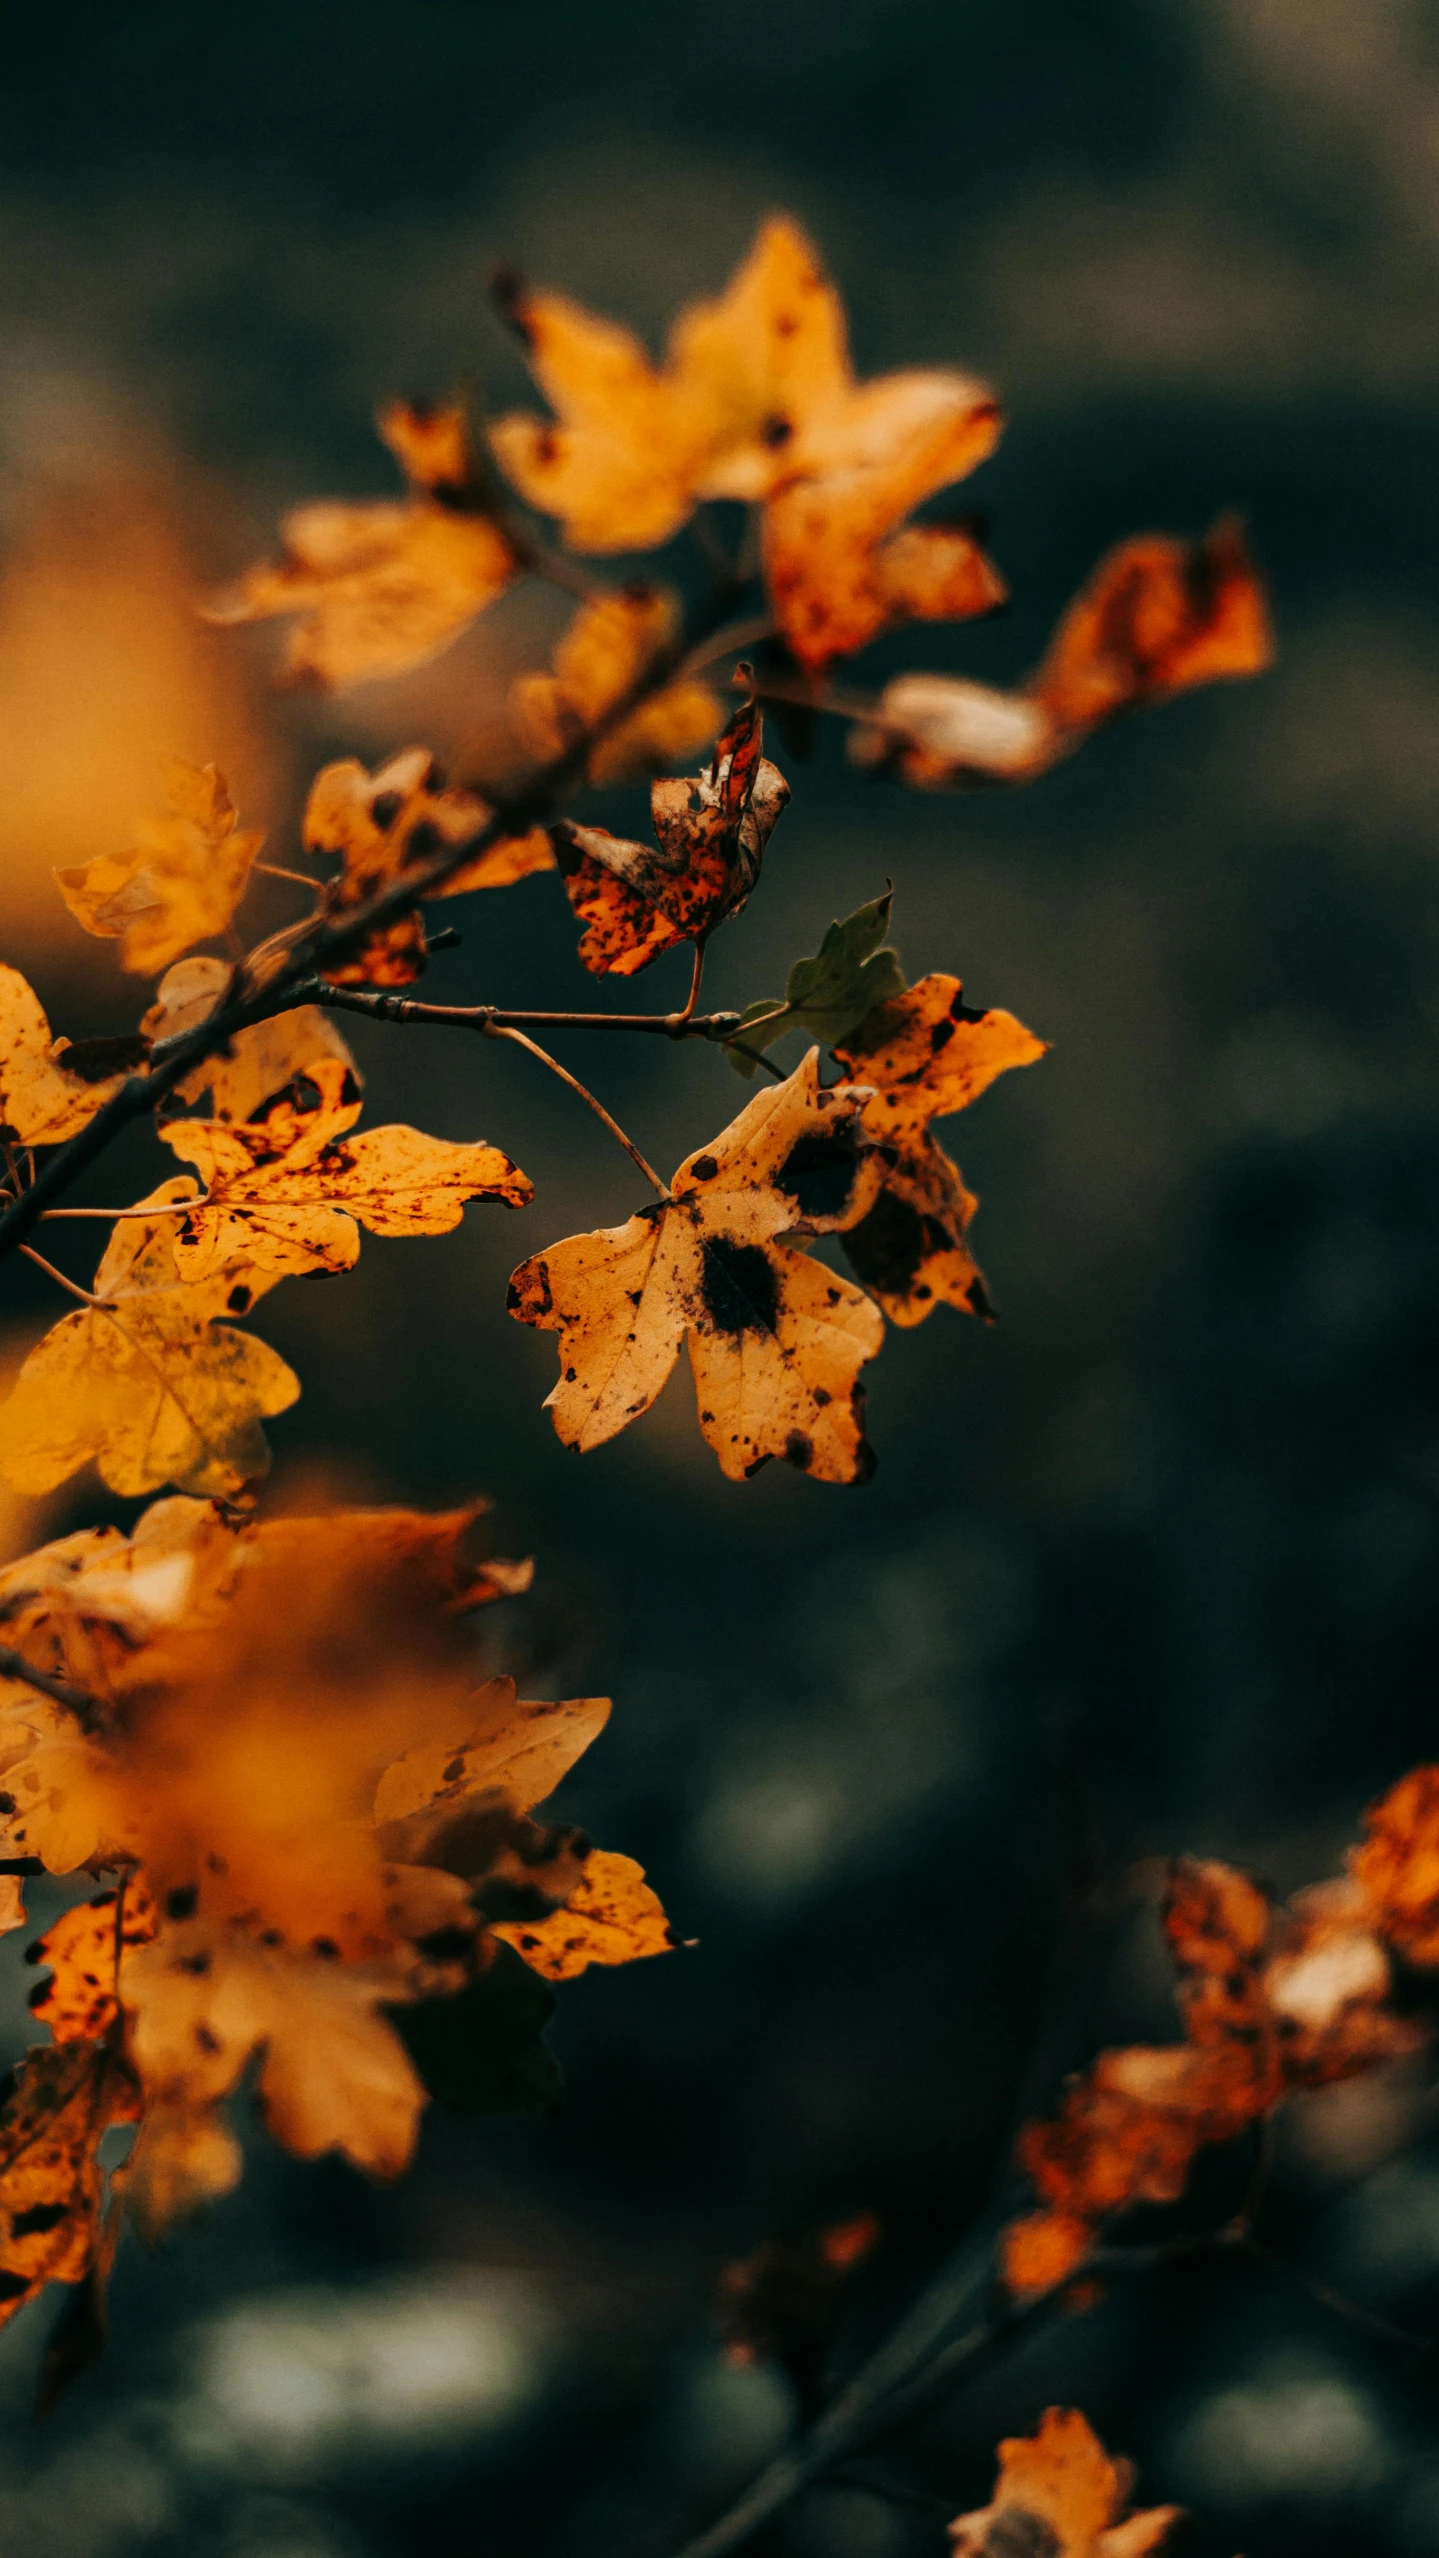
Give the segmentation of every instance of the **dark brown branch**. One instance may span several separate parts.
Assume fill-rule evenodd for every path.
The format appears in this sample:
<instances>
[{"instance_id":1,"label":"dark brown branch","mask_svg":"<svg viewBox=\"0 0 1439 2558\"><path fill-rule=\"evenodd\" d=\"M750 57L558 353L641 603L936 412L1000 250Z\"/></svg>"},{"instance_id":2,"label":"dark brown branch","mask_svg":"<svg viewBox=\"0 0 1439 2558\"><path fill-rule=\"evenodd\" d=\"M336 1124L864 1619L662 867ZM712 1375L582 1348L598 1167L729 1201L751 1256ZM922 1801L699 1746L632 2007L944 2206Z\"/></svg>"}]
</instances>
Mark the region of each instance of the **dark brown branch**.
<instances>
[{"instance_id":1,"label":"dark brown branch","mask_svg":"<svg viewBox=\"0 0 1439 2558\"><path fill-rule=\"evenodd\" d=\"M483 851L552 817L585 778L591 752L671 680L695 643L723 627L724 615L712 604L696 628L675 638L616 701L563 754L538 769L526 785L496 807L488 822L464 842L444 845L426 861L413 866L366 903L346 912L322 914L286 931L237 964L227 992L208 1019L187 1032L155 1044L147 1074L131 1076L75 1137L56 1149L27 1190L0 1215L0 1256L19 1248L41 1216L128 1126L151 1114L175 1086L224 1047L235 1033L296 1004L296 987L352 954L373 933L407 915Z\"/></svg>"},{"instance_id":2,"label":"dark brown branch","mask_svg":"<svg viewBox=\"0 0 1439 2558\"><path fill-rule=\"evenodd\" d=\"M468 1029L486 1036L498 1028L570 1029L652 1033L678 1039L698 1037L713 1041L727 1041L741 1021L738 1012L638 1014L518 1009L493 1006L442 1006L376 991L330 985L315 980L294 989L290 1001L355 1012L383 1021Z\"/></svg>"}]
</instances>

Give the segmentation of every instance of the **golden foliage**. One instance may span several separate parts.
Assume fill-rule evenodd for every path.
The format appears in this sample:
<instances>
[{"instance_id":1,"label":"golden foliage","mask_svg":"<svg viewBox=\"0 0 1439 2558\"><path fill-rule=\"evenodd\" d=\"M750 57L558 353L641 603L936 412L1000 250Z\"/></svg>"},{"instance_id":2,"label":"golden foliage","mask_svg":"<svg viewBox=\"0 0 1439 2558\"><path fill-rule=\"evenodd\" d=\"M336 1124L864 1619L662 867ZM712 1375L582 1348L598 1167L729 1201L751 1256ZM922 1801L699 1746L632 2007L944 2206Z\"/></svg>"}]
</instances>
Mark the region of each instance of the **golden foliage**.
<instances>
[{"instance_id":1,"label":"golden foliage","mask_svg":"<svg viewBox=\"0 0 1439 2558\"><path fill-rule=\"evenodd\" d=\"M244 1121L260 1115L263 1105L300 1077L313 1077L320 1065L339 1059L356 1091L363 1082L346 1041L328 1015L315 1005L304 1005L233 1033L226 1045L173 1087L174 1099L191 1105L209 1090L213 1116L220 1121ZM155 1002L142 1017L141 1028L152 1044L192 1029L209 1017L230 983L231 966L217 957L201 955L178 961L160 981Z\"/></svg>"},{"instance_id":2,"label":"golden foliage","mask_svg":"<svg viewBox=\"0 0 1439 2558\"><path fill-rule=\"evenodd\" d=\"M229 1497L268 1468L269 1454L259 1423L289 1408L301 1390L292 1370L269 1346L219 1318L247 1313L276 1277L248 1256L235 1257L199 1284L182 1279L176 1260L175 1215L117 1222L93 1284L96 1303L61 1319L26 1358L4 1412L0 1474L17 1489L38 1493L62 1482L93 1458L110 1489L134 1497L168 1482L198 1494ZM163 1184L140 1205L159 1211L197 1195L194 1182L182 1179Z\"/></svg>"},{"instance_id":3,"label":"golden foliage","mask_svg":"<svg viewBox=\"0 0 1439 2558\"><path fill-rule=\"evenodd\" d=\"M33 2050L26 2059L17 2089L0 2114L0 2325L6 2322L51 2280L79 2284L91 2269L101 2242L102 2177L98 2159L99 2140L110 2124L135 2119L134 2083L122 2059L109 2044L77 2043Z\"/></svg>"},{"instance_id":4,"label":"golden foliage","mask_svg":"<svg viewBox=\"0 0 1439 2558\"><path fill-rule=\"evenodd\" d=\"M643 1868L626 1855L596 1850L587 1857L579 1880L562 1907L541 1920L496 1924L492 1933L512 1944L531 1968L552 1981L576 1977L592 1964L615 1965L669 1951L675 1940L658 1897L645 1880Z\"/></svg>"},{"instance_id":5,"label":"golden foliage","mask_svg":"<svg viewBox=\"0 0 1439 2558\"><path fill-rule=\"evenodd\" d=\"M601 1445L654 1403L687 1339L702 1429L726 1474L738 1480L778 1455L821 1480L851 1483L873 1466L863 1432L858 1370L882 1345L883 1320L865 1295L782 1238L833 1233L857 1222L876 1195L884 1168L861 1134L862 1091L818 1084L818 1050L811 1050L788 1080L756 1096L718 1139L682 1164L665 1199L617 1228L570 1238L521 1264L510 1281L510 1307L518 1320L560 1333L561 1379L547 1401L563 1443L583 1450Z\"/></svg>"},{"instance_id":6,"label":"golden foliage","mask_svg":"<svg viewBox=\"0 0 1439 2558\"><path fill-rule=\"evenodd\" d=\"M744 906L758 879L765 846L791 793L777 767L763 759L763 724L757 702L744 704L716 739L709 766L691 779L659 779L650 790L657 847L620 839L604 829L562 822L551 831L569 902L586 927L578 949L583 964L595 974L633 975L677 942L702 939Z\"/></svg>"},{"instance_id":7,"label":"golden foliage","mask_svg":"<svg viewBox=\"0 0 1439 2558\"><path fill-rule=\"evenodd\" d=\"M161 767L168 813L139 823L134 844L123 853L102 855L82 866L58 869L55 876L70 911L91 935L121 940L121 963L128 972L157 975L194 944L224 931L244 894L262 835L238 832L237 815L224 778L212 764L200 769L172 756Z\"/></svg>"},{"instance_id":8,"label":"golden foliage","mask_svg":"<svg viewBox=\"0 0 1439 2558\"><path fill-rule=\"evenodd\" d=\"M447 847L460 848L483 832L492 812L471 792L446 785L426 748L406 749L373 775L353 759L325 766L312 784L302 824L306 850L340 856L343 868L328 890L327 907L337 917L371 900ZM354 955L326 971L331 983L388 986L409 984L424 971L426 932L418 910L374 931ZM436 898L509 883L555 863L548 836L538 827L520 836L504 838L457 868L424 895Z\"/></svg>"},{"instance_id":9,"label":"golden foliage","mask_svg":"<svg viewBox=\"0 0 1439 2558\"><path fill-rule=\"evenodd\" d=\"M381 412L377 428L411 484L407 499L368 503L318 502L294 510L283 520L283 552L275 563L254 567L206 608L212 621L240 623L282 616L296 617L282 662L281 681L331 690L401 673L434 657L514 580L521 567L509 538L490 516L472 462L461 410L426 411L398 402Z\"/></svg>"},{"instance_id":10,"label":"golden foliage","mask_svg":"<svg viewBox=\"0 0 1439 2558\"><path fill-rule=\"evenodd\" d=\"M706 745L720 727L724 712L708 686L683 677L662 686L621 717L619 708L643 686L646 674L675 643L680 621L674 596L648 586L632 586L585 604L557 644L552 672L518 676L510 693L510 715L521 742L536 760L546 764L568 754L591 729L604 728L588 751L584 766L592 782L616 782L642 778Z\"/></svg>"},{"instance_id":11,"label":"golden foliage","mask_svg":"<svg viewBox=\"0 0 1439 2558\"><path fill-rule=\"evenodd\" d=\"M930 1132L931 1121L966 1108L1000 1073L1038 1060L1046 1047L1005 1010L978 1012L964 1005L961 982L952 976L936 973L875 1008L833 1051L848 1080L874 1088L862 1111L865 1133L886 1161L883 1187L863 1219L846 1231L844 1249L857 1275L895 1323L914 1326L942 1302L982 1315L989 1311L984 1283L964 1238L978 1203Z\"/></svg>"},{"instance_id":12,"label":"golden foliage","mask_svg":"<svg viewBox=\"0 0 1439 2558\"><path fill-rule=\"evenodd\" d=\"M92 1080L66 1069L63 1058L68 1042L53 1041L43 1008L25 978L16 969L0 963L0 1132L10 1141L31 1146L59 1144L77 1133L124 1080L123 1072Z\"/></svg>"},{"instance_id":13,"label":"golden foliage","mask_svg":"<svg viewBox=\"0 0 1439 2558\"><path fill-rule=\"evenodd\" d=\"M372 1232L390 1237L448 1232L460 1223L465 1203L479 1199L519 1207L534 1197L531 1183L496 1147L432 1139L407 1126L384 1127L349 1137L362 1105L349 1095L348 1069L338 1061L318 1062L304 1087L308 1107L281 1094L261 1119L241 1125L185 1120L171 1122L164 1133L174 1152L197 1168L204 1187L204 1202L175 1221L175 1265L182 1281L201 1283L233 1262L248 1259L275 1279L287 1273L349 1268L359 1255L357 1220Z\"/></svg>"},{"instance_id":14,"label":"golden foliage","mask_svg":"<svg viewBox=\"0 0 1439 2558\"><path fill-rule=\"evenodd\" d=\"M959 2517L949 2528L957 2558L1009 2558L1007 2553L1042 2549L1056 2558L1140 2558L1163 2546L1181 2518L1180 2508L1161 2507L1125 2514L1135 2484L1132 2463L1111 2460L1081 2412L1051 2407L1045 2411L1034 2437L1009 2438L999 2445L999 2472L994 2499L987 2508Z\"/></svg>"}]
</instances>

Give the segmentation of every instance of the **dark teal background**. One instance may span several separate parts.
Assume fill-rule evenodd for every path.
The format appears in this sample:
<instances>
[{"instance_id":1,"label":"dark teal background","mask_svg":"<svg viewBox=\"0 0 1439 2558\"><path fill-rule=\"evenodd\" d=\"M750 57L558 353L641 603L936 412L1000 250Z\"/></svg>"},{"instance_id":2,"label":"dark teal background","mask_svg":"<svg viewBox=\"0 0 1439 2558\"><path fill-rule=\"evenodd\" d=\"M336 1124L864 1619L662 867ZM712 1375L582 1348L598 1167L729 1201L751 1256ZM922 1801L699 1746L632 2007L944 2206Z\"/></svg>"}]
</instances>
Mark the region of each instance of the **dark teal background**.
<instances>
[{"instance_id":1,"label":"dark teal background","mask_svg":"<svg viewBox=\"0 0 1439 2558\"><path fill-rule=\"evenodd\" d=\"M848 1494L779 1471L729 1487L698 1440L683 1375L649 1421L583 1462L562 1452L541 1412L554 1345L505 1321L504 1277L523 1252L638 1205L630 1167L526 1061L425 1033L359 1037L374 1115L504 1142L537 1180L537 1205L435 1244L368 1245L356 1277L274 1296L259 1325L300 1367L305 1399L273 1432L282 1467L321 1458L373 1497L498 1496L505 1547L540 1559L510 1647L551 1693L612 1689L615 1723L568 1791L575 1818L648 1862L692 1951L569 1990L556 2034L569 2096L552 2124L430 2122L416 2175L389 2193L257 2150L244 2192L157 2259L121 2263L110 2362L37 2437L23 2413L44 2310L0 2344L8 2432L0 2536L39 2558L381 2558L430 2547L657 2558L737 2485L784 2423L783 2392L718 2364L709 2313L717 2267L767 2234L872 2205L892 2231L856 2332L950 2243L994 2164L1076 1864L1119 1915L1066 2053L1170 2027L1152 1918L1123 1898L1135 1861L1184 1847L1242 1858L1285 1889L1331 1870L1367 1798L1436 1746L1439 1261L1439 615L1435 610L1439 43L1421 0L1135 0L1131 6L861 4L317 7L32 11L6 25L0 95L0 426L19 541L31 482L140 445L206 477L208 574L258 553L286 503L390 485L368 421L377 399L469 382L507 402L522 378L483 289L502 255L651 333L724 276L772 205L809 223L848 295L860 368L952 360L995 380L1012 423L972 490L1015 598L1003 620L885 643L872 672L923 662L1013 681L1096 556L1129 530L1197 531L1222 505L1242 507L1275 596L1277 671L1128 724L1025 793L924 799L849 776L833 738L795 785L758 897L713 953L714 999L746 1002L889 876L907 968L951 967L1054 1044L947 1133L983 1203L976 1239L1003 1320L991 1335L947 1313L889 1341L870 1378L876 1481ZM1439 2550L1433 2373L1264 2277L1223 2267L1126 2291L885 2452L897 2498L855 2479L808 2499L776 2545L790 2558L909 2558L987 2491L993 2441L1064 2398L1143 2462L1145 2497L1190 2502L1201 2558ZM1319 2098L1283 2134L1271 2234L1295 2262L1412 2326L1439 2310L1439 2178L1422 2081ZM545 880L454 910L466 940L431 973L438 998L585 1001L560 893ZM723 1125L743 1095L720 1058L575 1039L564 1048L662 1169ZM316 759L450 732L421 682L284 712L289 825ZM120 1020L108 952L20 942L57 1022L97 1028ZM238 663L268 666L270 635L234 635ZM82 1486L66 1518L113 1514ZM641 986L676 1001L680 964Z\"/></svg>"}]
</instances>

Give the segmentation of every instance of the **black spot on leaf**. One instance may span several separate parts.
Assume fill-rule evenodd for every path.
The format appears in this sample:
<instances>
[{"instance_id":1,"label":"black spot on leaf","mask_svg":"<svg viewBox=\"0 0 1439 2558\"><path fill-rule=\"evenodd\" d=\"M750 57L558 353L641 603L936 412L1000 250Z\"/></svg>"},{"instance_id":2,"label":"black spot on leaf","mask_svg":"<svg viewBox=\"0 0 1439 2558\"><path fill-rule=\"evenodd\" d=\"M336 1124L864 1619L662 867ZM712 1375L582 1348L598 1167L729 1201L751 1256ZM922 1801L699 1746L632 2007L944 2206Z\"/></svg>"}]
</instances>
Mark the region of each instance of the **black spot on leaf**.
<instances>
[{"instance_id":1,"label":"black spot on leaf","mask_svg":"<svg viewBox=\"0 0 1439 2558\"><path fill-rule=\"evenodd\" d=\"M737 1244L724 1237L707 1238L703 1245L703 1292L706 1309L717 1331L738 1337L748 1330L774 1332L778 1313L778 1283L774 1265L761 1246Z\"/></svg>"}]
</instances>

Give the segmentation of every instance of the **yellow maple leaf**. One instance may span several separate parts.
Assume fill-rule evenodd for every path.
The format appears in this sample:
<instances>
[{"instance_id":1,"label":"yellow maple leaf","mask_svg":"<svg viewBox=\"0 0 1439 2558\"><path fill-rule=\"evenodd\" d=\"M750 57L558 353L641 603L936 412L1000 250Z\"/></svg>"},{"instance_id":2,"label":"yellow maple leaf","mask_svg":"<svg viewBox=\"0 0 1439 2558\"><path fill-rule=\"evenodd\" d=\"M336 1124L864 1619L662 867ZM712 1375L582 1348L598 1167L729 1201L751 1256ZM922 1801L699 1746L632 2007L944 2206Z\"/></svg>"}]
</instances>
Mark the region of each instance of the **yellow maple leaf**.
<instances>
[{"instance_id":1,"label":"yellow maple leaf","mask_svg":"<svg viewBox=\"0 0 1439 2558\"><path fill-rule=\"evenodd\" d=\"M251 1260L236 1260L198 1284L182 1281L175 1259L174 1215L117 1221L92 1290L99 1302L61 1319L26 1358L4 1412L0 1474L18 1490L48 1491L93 1458L110 1489L132 1497L169 1482L198 1493L231 1496L269 1467L269 1453L259 1422L290 1407L301 1390L293 1372L272 1348L217 1318L246 1314L275 1278ZM139 1205L158 1209L197 1196L192 1180L166 1182Z\"/></svg>"},{"instance_id":2,"label":"yellow maple leaf","mask_svg":"<svg viewBox=\"0 0 1439 2558\"><path fill-rule=\"evenodd\" d=\"M102 2180L97 2149L108 2125L134 2119L133 2081L118 2053L104 2044L76 2043L34 2049L24 2061L18 2087L0 2114L0 2325L5 2323L52 2279L77 2284L90 2270L99 2245Z\"/></svg>"},{"instance_id":3,"label":"yellow maple leaf","mask_svg":"<svg viewBox=\"0 0 1439 2558\"><path fill-rule=\"evenodd\" d=\"M427 411L396 402L378 417L379 433L405 471L412 493L403 500L372 503L318 502L295 509L283 520L283 552L275 563L256 566L206 608L212 621L240 623L281 616L297 617L282 662L281 681L331 690L404 672L433 658L521 572L511 541L490 514L474 473L461 410Z\"/></svg>"},{"instance_id":4,"label":"yellow maple leaf","mask_svg":"<svg viewBox=\"0 0 1439 2558\"><path fill-rule=\"evenodd\" d=\"M630 333L592 317L562 296L511 286L506 304L558 423L522 415L501 419L490 432L500 464L530 502L561 518L575 548L597 552L646 548L669 538L703 497L738 497L765 505L764 561L779 623L796 654L810 666L862 646L895 619L974 612L1003 599L1003 587L968 536L937 527L895 536L903 517L931 493L968 473L994 446L1001 421L986 387L952 371L907 371L857 385L850 365L842 306L803 232L789 219L770 219L722 297L687 309L675 325L666 364L656 368Z\"/></svg>"},{"instance_id":5,"label":"yellow maple leaf","mask_svg":"<svg viewBox=\"0 0 1439 2558\"><path fill-rule=\"evenodd\" d=\"M708 767L694 778L657 780L651 788L651 813L658 841L653 847L621 839L604 829L563 822L551 830L569 902L586 927L579 946L579 958L592 973L633 975L683 939L705 939L719 923L740 911L757 882L766 843L791 794L779 769L763 758L763 723L757 702L744 703L716 740Z\"/></svg>"},{"instance_id":6,"label":"yellow maple leaf","mask_svg":"<svg viewBox=\"0 0 1439 2558\"><path fill-rule=\"evenodd\" d=\"M517 676L510 693L510 714L523 744L540 763L555 762L614 711L676 637L680 618L674 597L653 587L635 586L602 596L582 607L554 650L553 672ZM642 778L708 744L723 722L723 710L709 687L686 677L670 683L615 724L591 747L585 767L596 784Z\"/></svg>"},{"instance_id":7,"label":"yellow maple leaf","mask_svg":"<svg viewBox=\"0 0 1439 2558\"><path fill-rule=\"evenodd\" d=\"M595 1849L586 1860L582 1875L564 1905L544 1919L496 1923L491 1933L509 1942L533 1970L554 1981L576 1977L592 1964L615 1965L670 1951L675 1940L658 1897L646 1881L643 1868L627 1856Z\"/></svg>"},{"instance_id":8,"label":"yellow maple leaf","mask_svg":"<svg viewBox=\"0 0 1439 2558\"><path fill-rule=\"evenodd\" d=\"M858 1371L881 1347L884 1321L866 1295L781 1238L836 1232L857 1222L876 1197L885 1167L861 1134L862 1089L819 1086L816 1048L786 1081L758 1095L714 1142L686 1159L665 1199L616 1228L570 1238L531 1258L512 1274L509 1307L518 1320L560 1333L561 1379L547 1401L561 1440L582 1450L601 1445L654 1403L687 1339L702 1429L727 1475L741 1479L777 1455L824 1481L854 1482L873 1465L862 1431Z\"/></svg>"},{"instance_id":9,"label":"yellow maple leaf","mask_svg":"<svg viewBox=\"0 0 1439 2558\"><path fill-rule=\"evenodd\" d=\"M132 974L155 975L193 945L223 932L245 892L262 834L241 833L225 779L212 764L200 769L172 756L161 765L168 813L138 823L134 845L120 854L104 854L82 866L59 869L55 875L68 908L90 934L121 940L121 965Z\"/></svg>"},{"instance_id":10,"label":"yellow maple leaf","mask_svg":"<svg viewBox=\"0 0 1439 2558\"><path fill-rule=\"evenodd\" d=\"M949 2528L957 2558L1002 2558L1002 2553L1040 2545L1055 2558L1144 2558L1166 2541L1181 2517L1178 2507L1150 2508L1124 2517L1135 2479L1131 2463L1110 2460L1084 2416L1077 2410L1049 2408L1034 2437L1006 2439L999 2446L1000 2473L993 2502L983 2510L959 2517Z\"/></svg>"},{"instance_id":11,"label":"yellow maple leaf","mask_svg":"<svg viewBox=\"0 0 1439 2558\"><path fill-rule=\"evenodd\" d=\"M232 1034L221 1052L209 1058L172 1088L175 1101L193 1105L208 1089L215 1119L242 1122L258 1115L263 1105L300 1077L311 1077L320 1064L339 1059L357 1092L363 1080L346 1041L328 1014L316 1005L299 1006ZM229 962L212 955L195 955L174 963L159 983L154 1003L141 1018L141 1031L152 1044L191 1030L208 1018L227 989L233 973Z\"/></svg>"},{"instance_id":12,"label":"yellow maple leaf","mask_svg":"<svg viewBox=\"0 0 1439 2558\"><path fill-rule=\"evenodd\" d=\"M43 1006L24 977L12 967L0 963L0 1133L11 1142L32 1146L62 1143L77 1133L125 1081L123 1072L93 1080L65 1068L67 1042L53 1040Z\"/></svg>"},{"instance_id":13,"label":"yellow maple leaf","mask_svg":"<svg viewBox=\"0 0 1439 2558\"><path fill-rule=\"evenodd\" d=\"M64 1913L29 1950L30 1957L50 1972L29 1998L30 2011L49 2029L55 2043L98 2042L108 2033L118 2014L118 1988L123 1957L134 1948L154 1941L159 1923L155 1905L142 1879L131 1875L119 1889L108 1890Z\"/></svg>"},{"instance_id":14,"label":"yellow maple leaf","mask_svg":"<svg viewBox=\"0 0 1439 2558\"><path fill-rule=\"evenodd\" d=\"M348 1269L359 1255L357 1220L372 1232L389 1237L448 1232L460 1223L466 1203L478 1200L521 1206L534 1197L531 1183L499 1149L484 1143L464 1144L432 1138L401 1124L349 1136L362 1105L347 1097L347 1069L334 1060L314 1066L315 1104L304 1109L283 1094L262 1118L238 1125L188 1120L170 1121L163 1132L175 1153L196 1167L206 1190L203 1203L175 1221L174 1262L180 1281L203 1282L234 1262L250 1262L274 1279L286 1273Z\"/></svg>"},{"instance_id":15,"label":"yellow maple leaf","mask_svg":"<svg viewBox=\"0 0 1439 2558\"><path fill-rule=\"evenodd\" d=\"M470 791L445 784L427 749L407 749L373 774L355 760L325 766L312 784L304 816L303 839L307 850L341 856L343 868L328 890L328 909L336 917L366 902L446 846L461 847L480 834L492 815L486 803ZM425 931L417 910L372 933L355 954L325 971L332 983L395 986L413 982L425 965ZM438 898L506 885L555 863L545 830L536 827L521 835L503 838L457 868L426 895Z\"/></svg>"},{"instance_id":16,"label":"yellow maple leaf","mask_svg":"<svg viewBox=\"0 0 1439 2558\"><path fill-rule=\"evenodd\" d=\"M1046 1046L1004 1010L976 1012L964 1005L961 982L935 972L873 1010L832 1052L851 1081L874 1087L864 1109L865 1131L887 1160L883 1188L863 1219L845 1233L844 1249L857 1275L896 1324L917 1325L941 1302L985 1315L989 1300L965 1236L978 1203L930 1132L931 1121L966 1108L999 1074L1042 1057Z\"/></svg>"}]
</instances>

